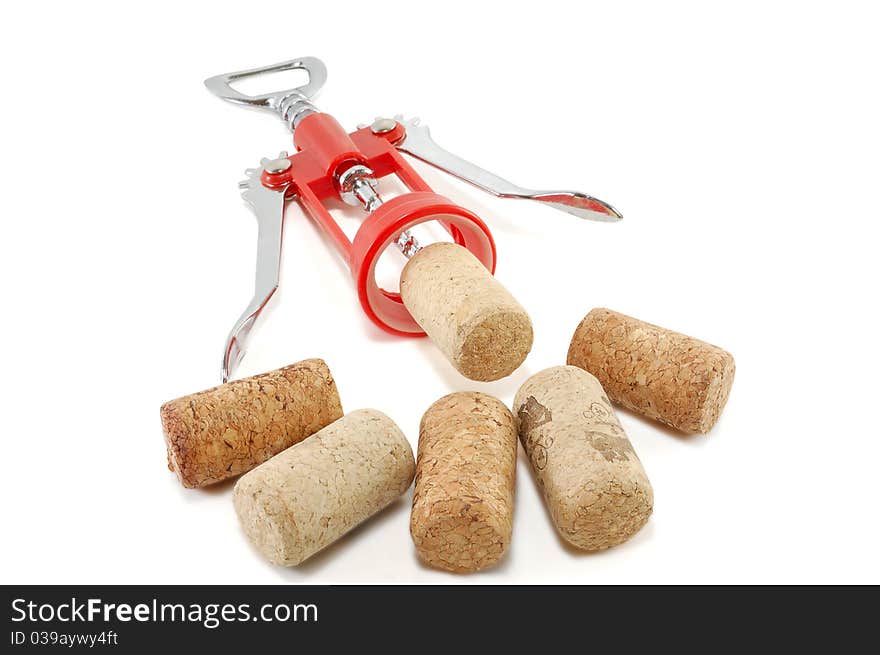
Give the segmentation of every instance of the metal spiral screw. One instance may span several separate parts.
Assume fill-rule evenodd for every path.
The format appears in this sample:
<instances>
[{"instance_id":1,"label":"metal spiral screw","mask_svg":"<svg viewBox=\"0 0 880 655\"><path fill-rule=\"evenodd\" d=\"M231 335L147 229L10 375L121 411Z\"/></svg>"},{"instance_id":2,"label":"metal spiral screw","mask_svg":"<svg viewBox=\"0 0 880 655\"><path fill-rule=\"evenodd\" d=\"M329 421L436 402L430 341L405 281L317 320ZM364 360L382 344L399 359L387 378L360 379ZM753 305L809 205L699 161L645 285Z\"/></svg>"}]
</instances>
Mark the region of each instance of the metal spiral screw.
<instances>
[{"instance_id":1,"label":"metal spiral screw","mask_svg":"<svg viewBox=\"0 0 880 655\"><path fill-rule=\"evenodd\" d=\"M370 169L364 165L355 164L341 173L337 179L339 186L340 198L347 204L353 206L359 206L369 213L374 211L382 205L383 201L377 190L378 183ZM403 230L394 243L406 257L410 258L419 251L421 247L416 237L407 230Z\"/></svg>"},{"instance_id":2,"label":"metal spiral screw","mask_svg":"<svg viewBox=\"0 0 880 655\"><path fill-rule=\"evenodd\" d=\"M305 96L301 93L295 91L281 99L278 103L277 109L282 119L288 125L291 132L294 132L296 128L303 119L308 116L319 112L315 105Z\"/></svg>"}]
</instances>

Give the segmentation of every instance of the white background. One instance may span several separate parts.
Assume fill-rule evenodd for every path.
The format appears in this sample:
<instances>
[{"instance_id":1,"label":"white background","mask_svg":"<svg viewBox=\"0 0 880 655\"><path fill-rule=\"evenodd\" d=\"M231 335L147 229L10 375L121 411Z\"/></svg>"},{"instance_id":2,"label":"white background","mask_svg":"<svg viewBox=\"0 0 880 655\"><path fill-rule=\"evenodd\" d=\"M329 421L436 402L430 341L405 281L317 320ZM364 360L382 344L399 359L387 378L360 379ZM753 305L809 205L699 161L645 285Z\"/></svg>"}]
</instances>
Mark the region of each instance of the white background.
<instances>
[{"instance_id":1,"label":"white background","mask_svg":"<svg viewBox=\"0 0 880 655\"><path fill-rule=\"evenodd\" d=\"M878 582L877 263L880 163L877 15L871 3L736 2L724 9L707 2L618 3L214 2L206 3L21 3L4 11L2 30L2 343L3 534L0 580L7 583L413 583ZM264 563L236 525L229 483L206 491L184 490L167 469L158 413L161 402L217 384L223 339L252 293L256 222L237 194L243 169L290 146L280 120L219 102L201 86L207 76L305 55L320 56L330 77L317 102L350 129L380 114L419 115L447 148L526 186L582 189L618 206L626 220L613 225L584 222L531 203L494 199L419 165L436 189L478 212L492 226L499 250L498 277L532 313L537 339L527 363L507 380L476 384L457 375L428 341L385 336L362 315L347 269L295 206L286 217L282 288L239 373L244 376L317 355L330 363L346 410L372 406L392 416L416 446L419 419L430 403L452 390L479 389L509 402L524 378L563 361L571 332L591 307L606 306L720 345L736 355L737 376L726 412L709 436L682 437L628 412L619 413L655 488L655 512L648 525L627 544L596 555L575 553L557 538L521 452L512 548L499 567L468 578L432 571L418 563L408 532L410 491L399 502L297 570Z\"/></svg>"}]
</instances>

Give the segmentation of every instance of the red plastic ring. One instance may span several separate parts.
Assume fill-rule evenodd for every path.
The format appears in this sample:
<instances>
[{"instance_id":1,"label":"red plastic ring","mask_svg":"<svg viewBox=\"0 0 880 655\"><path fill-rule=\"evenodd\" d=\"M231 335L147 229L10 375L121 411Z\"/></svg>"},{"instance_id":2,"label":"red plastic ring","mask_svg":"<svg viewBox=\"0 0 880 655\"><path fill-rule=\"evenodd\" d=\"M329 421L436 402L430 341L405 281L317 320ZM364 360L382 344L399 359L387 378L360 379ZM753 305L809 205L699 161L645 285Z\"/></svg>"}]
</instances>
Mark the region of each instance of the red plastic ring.
<instances>
[{"instance_id":1,"label":"red plastic ring","mask_svg":"<svg viewBox=\"0 0 880 655\"><path fill-rule=\"evenodd\" d=\"M402 336L421 336L425 334L403 304L399 293L379 288L375 278L375 269L379 258L386 248L395 241L401 232L419 224L434 220L443 221L455 243L466 248L494 274L496 259L495 244L487 225L473 213L438 194L429 192L412 192L395 197L381 206L368 217L357 233L352 243L350 265L356 284L361 305L370 319L385 331Z\"/></svg>"}]
</instances>

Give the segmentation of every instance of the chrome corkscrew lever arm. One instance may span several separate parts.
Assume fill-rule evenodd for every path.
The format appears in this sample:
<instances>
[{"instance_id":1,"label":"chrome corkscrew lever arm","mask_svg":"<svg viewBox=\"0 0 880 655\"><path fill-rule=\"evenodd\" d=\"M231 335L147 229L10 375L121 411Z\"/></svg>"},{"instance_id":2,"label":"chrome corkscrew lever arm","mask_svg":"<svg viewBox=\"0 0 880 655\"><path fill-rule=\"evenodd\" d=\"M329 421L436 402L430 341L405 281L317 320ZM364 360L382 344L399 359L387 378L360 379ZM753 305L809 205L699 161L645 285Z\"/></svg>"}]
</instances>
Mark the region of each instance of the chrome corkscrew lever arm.
<instances>
[{"instance_id":1,"label":"chrome corkscrew lever arm","mask_svg":"<svg viewBox=\"0 0 880 655\"><path fill-rule=\"evenodd\" d=\"M240 183L243 197L254 212L258 223L258 244L254 296L229 333L224 349L221 372L223 383L227 382L244 356L249 335L261 313L278 288L282 245L283 218L286 201L290 197L286 188L271 189L262 184L262 172L277 173L291 167L286 153L281 153L276 160L263 159L260 168L246 170L247 179ZM301 57L272 65L217 75L207 79L204 84L211 93L228 102L277 114L292 131L307 116L318 112L311 101L325 83L328 71L322 61L314 57ZM309 80L304 86L257 95L248 95L233 88L235 82L250 78L290 70L305 70Z\"/></svg>"},{"instance_id":2,"label":"chrome corkscrew lever arm","mask_svg":"<svg viewBox=\"0 0 880 655\"><path fill-rule=\"evenodd\" d=\"M272 190L263 185L261 179L263 168L246 170L247 179L241 182L242 196L255 214L258 222L258 239L254 295L246 308L234 325L227 338L222 361L222 382L227 382L244 356L249 335L258 317L278 288L282 247L283 221L286 189ZM282 166L287 162L286 153L282 153L277 160L263 159L262 167Z\"/></svg>"},{"instance_id":3,"label":"chrome corkscrew lever arm","mask_svg":"<svg viewBox=\"0 0 880 655\"><path fill-rule=\"evenodd\" d=\"M623 216L611 205L584 193L573 191L552 191L534 190L520 187L445 150L434 141L427 126L421 125L419 120L415 118L402 122L406 130L406 135L403 141L395 145L398 149L443 171L475 186L497 197L526 199L540 202L580 218L604 222L616 222Z\"/></svg>"}]
</instances>

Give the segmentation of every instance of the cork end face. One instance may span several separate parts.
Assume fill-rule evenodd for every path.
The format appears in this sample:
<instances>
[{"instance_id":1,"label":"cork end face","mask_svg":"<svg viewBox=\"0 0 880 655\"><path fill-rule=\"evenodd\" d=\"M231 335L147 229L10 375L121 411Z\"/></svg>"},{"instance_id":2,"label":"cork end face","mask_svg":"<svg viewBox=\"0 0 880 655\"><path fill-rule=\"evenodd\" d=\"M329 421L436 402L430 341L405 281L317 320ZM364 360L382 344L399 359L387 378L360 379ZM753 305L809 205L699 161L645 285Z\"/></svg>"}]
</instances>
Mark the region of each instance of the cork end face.
<instances>
[{"instance_id":1,"label":"cork end face","mask_svg":"<svg viewBox=\"0 0 880 655\"><path fill-rule=\"evenodd\" d=\"M247 474L236 483L233 493L233 503L242 528L251 543L271 563L282 566L296 566L305 559L304 554L297 549L291 548L291 544L298 543L295 519L290 515L285 503L277 496L268 491L261 485L251 484Z\"/></svg>"},{"instance_id":2,"label":"cork end face","mask_svg":"<svg viewBox=\"0 0 880 655\"><path fill-rule=\"evenodd\" d=\"M181 484L187 488L196 488L200 485L198 480L189 478L185 469L187 437L189 433L186 423L179 415L177 409L178 401L170 401L163 404L160 408L160 418L167 451L167 463L169 470L176 474Z\"/></svg>"},{"instance_id":3,"label":"cork end face","mask_svg":"<svg viewBox=\"0 0 880 655\"><path fill-rule=\"evenodd\" d=\"M511 374L524 362L533 345L533 328L529 317L522 309L502 309L491 313L468 328L460 343L460 350L454 361L456 368L466 377L473 380L486 382L498 380Z\"/></svg>"},{"instance_id":4,"label":"cork end face","mask_svg":"<svg viewBox=\"0 0 880 655\"><path fill-rule=\"evenodd\" d=\"M616 546L629 540L648 522L653 510L653 491L646 477L642 482L635 484L622 484L618 481L610 480L603 485L591 484L558 508L555 522L561 536L571 545L584 551L600 551Z\"/></svg>"},{"instance_id":5,"label":"cork end face","mask_svg":"<svg viewBox=\"0 0 880 655\"><path fill-rule=\"evenodd\" d=\"M429 566L456 573L472 573L494 566L505 553L511 538L511 525L501 526L482 503L470 503L460 498L434 504L430 516L412 517L410 531L419 557Z\"/></svg>"},{"instance_id":6,"label":"cork end face","mask_svg":"<svg viewBox=\"0 0 880 655\"><path fill-rule=\"evenodd\" d=\"M385 455L383 462L387 467L387 471L393 471L393 478L398 483L394 495L387 501L389 503L407 490L411 485L415 476L416 463L409 441L395 422L383 412L373 409L362 409L352 411L344 417L351 430L369 431L371 425L373 430L382 432Z\"/></svg>"},{"instance_id":7,"label":"cork end face","mask_svg":"<svg viewBox=\"0 0 880 655\"><path fill-rule=\"evenodd\" d=\"M729 353L719 349L718 361L711 370L712 377L706 392L706 397L696 422L695 432L702 434L708 433L717 422L728 400L732 387L735 375L735 362L733 356Z\"/></svg>"},{"instance_id":8,"label":"cork end face","mask_svg":"<svg viewBox=\"0 0 880 655\"><path fill-rule=\"evenodd\" d=\"M593 367L597 370L590 370L591 364L591 351L601 346L601 341L596 333L594 326L599 325L604 327L607 321L614 318L614 312L605 308L594 308L583 318L576 328L571 339L566 359L566 364L586 370L592 374L597 375L602 372L600 367Z\"/></svg>"},{"instance_id":9,"label":"cork end face","mask_svg":"<svg viewBox=\"0 0 880 655\"><path fill-rule=\"evenodd\" d=\"M399 281L402 302L413 318L457 370L467 378L478 381L493 381L509 375L520 366L531 349L533 336L531 320L523 308L482 263L464 247L451 243L435 243L421 249L404 267Z\"/></svg>"}]
</instances>

